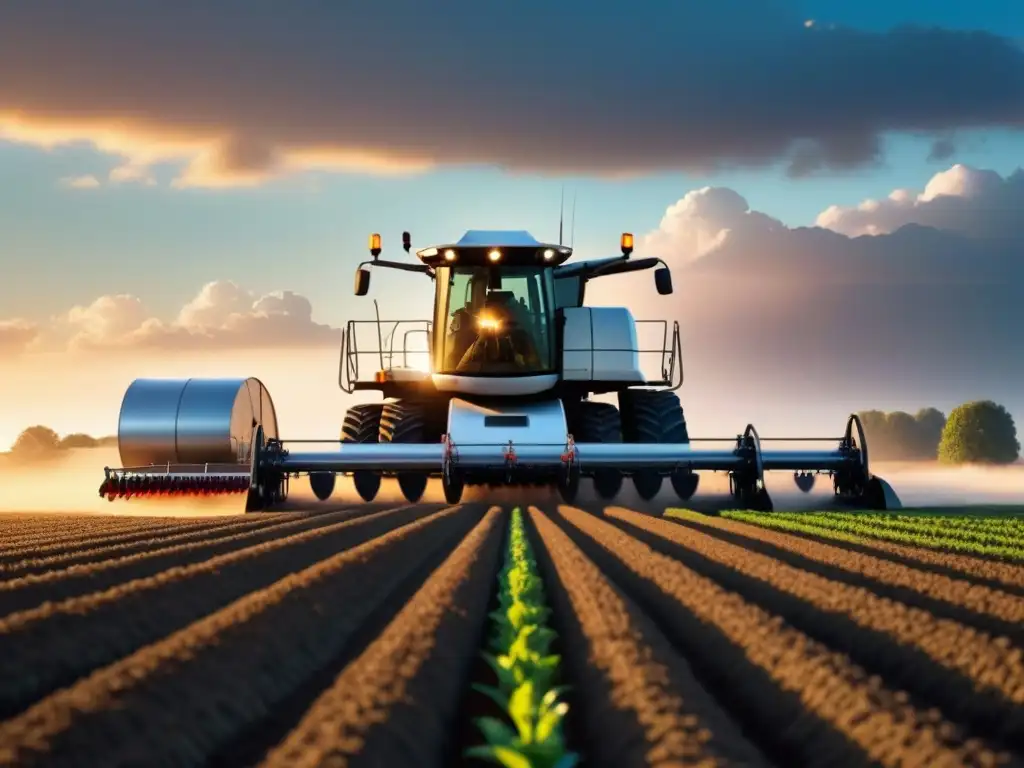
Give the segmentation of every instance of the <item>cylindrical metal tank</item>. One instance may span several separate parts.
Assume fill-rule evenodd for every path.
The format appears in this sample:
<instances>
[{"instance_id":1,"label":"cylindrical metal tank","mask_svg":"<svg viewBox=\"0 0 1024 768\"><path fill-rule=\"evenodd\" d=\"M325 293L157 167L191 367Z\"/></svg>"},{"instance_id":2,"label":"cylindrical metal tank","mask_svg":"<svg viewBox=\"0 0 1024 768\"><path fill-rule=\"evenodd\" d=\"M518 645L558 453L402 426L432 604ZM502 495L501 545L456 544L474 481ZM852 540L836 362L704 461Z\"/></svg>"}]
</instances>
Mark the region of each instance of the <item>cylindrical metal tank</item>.
<instances>
[{"instance_id":1,"label":"cylindrical metal tank","mask_svg":"<svg viewBox=\"0 0 1024 768\"><path fill-rule=\"evenodd\" d=\"M270 395L258 379L194 379L137 379L128 388L122 401L118 430L119 453L124 467L135 467L162 464L244 463L248 461L253 430L261 423L267 438L279 437L276 413Z\"/></svg>"}]
</instances>

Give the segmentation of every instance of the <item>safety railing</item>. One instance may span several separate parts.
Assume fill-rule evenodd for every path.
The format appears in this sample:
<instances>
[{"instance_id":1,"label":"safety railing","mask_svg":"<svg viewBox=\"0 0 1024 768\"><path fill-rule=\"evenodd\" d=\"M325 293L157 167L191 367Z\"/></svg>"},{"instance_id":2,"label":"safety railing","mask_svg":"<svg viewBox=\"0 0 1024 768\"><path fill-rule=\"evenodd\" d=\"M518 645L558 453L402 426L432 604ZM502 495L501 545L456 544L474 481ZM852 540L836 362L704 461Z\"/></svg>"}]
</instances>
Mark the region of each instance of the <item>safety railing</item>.
<instances>
[{"instance_id":1,"label":"safety railing","mask_svg":"<svg viewBox=\"0 0 1024 768\"><path fill-rule=\"evenodd\" d=\"M426 320L404 320L396 321L374 320L349 320L342 336L339 365L339 387L345 392L350 394L355 391L355 384L373 382L378 371L391 371L397 368L428 371L430 342L432 323ZM370 375L364 378L360 374L366 371L367 365L372 368ZM365 362L367 357L371 359L370 363Z\"/></svg>"},{"instance_id":2,"label":"safety railing","mask_svg":"<svg viewBox=\"0 0 1024 768\"><path fill-rule=\"evenodd\" d=\"M585 356L603 355L607 353L619 353L632 356L636 354L640 371L644 377L644 382L638 386L650 388L666 388L672 391L676 390L683 384L683 370L679 322L673 321L670 328L668 320L635 320L637 343L635 347L622 347L596 346L592 343L580 346L564 347L562 353L581 353Z\"/></svg>"},{"instance_id":3,"label":"safety railing","mask_svg":"<svg viewBox=\"0 0 1024 768\"><path fill-rule=\"evenodd\" d=\"M679 321L672 321L671 332L668 320L637 320L638 354L641 359L641 367L644 368L645 355L657 356L660 379L648 378L647 385L654 387L666 387L673 391L681 387L684 378ZM653 337L649 343L642 339L641 335L652 335ZM646 329L651 329L654 334L643 334ZM644 348L647 343L653 344L651 348ZM660 336L660 344L656 341Z\"/></svg>"},{"instance_id":4,"label":"safety railing","mask_svg":"<svg viewBox=\"0 0 1024 768\"><path fill-rule=\"evenodd\" d=\"M348 394L354 393L356 383L372 383L379 371L392 371L396 368L429 371L432 322L425 320L349 320L342 337L339 365L339 387ZM646 380L644 386L676 390L683 384L684 376L679 322L665 320L636 320L637 348L570 349L566 351L581 352L624 352L637 354Z\"/></svg>"}]
</instances>

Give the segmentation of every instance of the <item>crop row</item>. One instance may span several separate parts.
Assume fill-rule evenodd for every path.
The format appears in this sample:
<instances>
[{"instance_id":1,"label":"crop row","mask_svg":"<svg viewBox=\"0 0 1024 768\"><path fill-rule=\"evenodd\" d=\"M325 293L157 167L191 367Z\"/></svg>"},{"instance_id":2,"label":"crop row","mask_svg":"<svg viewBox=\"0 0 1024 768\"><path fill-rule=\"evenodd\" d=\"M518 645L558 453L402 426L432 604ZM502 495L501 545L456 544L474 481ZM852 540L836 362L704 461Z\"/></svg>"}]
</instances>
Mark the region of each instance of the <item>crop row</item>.
<instances>
[{"instance_id":1,"label":"crop row","mask_svg":"<svg viewBox=\"0 0 1024 768\"><path fill-rule=\"evenodd\" d=\"M1003 519L987 518L982 522L966 520L962 518L914 516L888 516L871 513L860 513L831 511L826 513L812 513L806 516L812 524L853 525L880 531L908 533L936 539L947 538L988 546L1013 545L1020 542L1021 528L1010 518ZM782 512L778 517L791 520L803 519L803 514Z\"/></svg>"},{"instance_id":2,"label":"crop row","mask_svg":"<svg viewBox=\"0 0 1024 768\"><path fill-rule=\"evenodd\" d=\"M913 597L906 602L886 598L865 587L852 585L788 564L785 559L765 555L705 533L696 526L683 527L664 520L644 518L626 510L613 510L609 514L634 526L638 537L725 587L749 595L794 626L845 653L857 663L876 669L909 692L933 699L949 715L989 731L1000 739L1017 740L1024 746L1024 715L1017 700L1024 691L1024 659L1019 651L1004 640L916 606ZM1011 595L990 595L993 608L1024 616L1024 600ZM946 584L951 606L964 592ZM1019 633L1020 626L1007 620L1005 626ZM841 569L847 564L840 559L834 564Z\"/></svg>"},{"instance_id":3,"label":"crop row","mask_svg":"<svg viewBox=\"0 0 1024 768\"><path fill-rule=\"evenodd\" d=\"M307 565L431 515L437 506L416 506L384 511L279 538L184 566L177 566L100 591L44 604L0 618L0 717L14 714L36 698L156 641L252 592L269 586ZM20 674L26 668L34 670L32 675Z\"/></svg>"},{"instance_id":4,"label":"crop row","mask_svg":"<svg viewBox=\"0 0 1024 768\"><path fill-rule=\"evenodd\" d=\"M596 513L572 507L504 511L497 507L423 505L267 516L255 527L218 526L168 544L160 529L146 530L151 550L110 549L97 559L0 582L0 766L126 766L144 763L241 766L461 766L480 758L518 768L655 765L887 765L969 766L1018 765L1024 749L1024 566L881 541L851 542L681 511L661 519L615 506Z\"/></svg>"},{"instance_id":5,"label":"crop row","mask_svg":"<svg viewBox=\"0 0 1024 768\"><path fill-rule=\"evenodd\" d=\"M998 757L989 745L971 737L938 710L921 707L885 677L867 672L882 660L884 635L876 629L845 635L854 622L838 621L839 611L828 611L797 596L741 572L751 556L746 550L718 551L716 560L692 551L687 555L671 540L676 531L689 532L674 523L622 510L605 510L605 520L569 507L560 507L561 526L592 562L647 613L681 654L689 660L707 688L720 694L718 700L773 761L786 765L992 765ZM991 728L1006 737L1003 727L1016 725L1020 709L1013 706L1020 693L1014 692L1014 702L999 709L1003 719ZM970 702L982 706L987 700L983 680L971 689ZM853 657L854 638L867 646L860 655L861 666ZM902 679L926 672L919 665ZM964 702L959 711L963 714L970 705Z\"/></svg>"},{"instance_id":6,"label":"crop row","mask_svg":"<svg viewBox=\"0 0 1024 768\"><path fill-rule=\"evenodd\" d=\"M467 749L466 756L484 758L511 768L526 765L536 768L573 768L579 757L565 749L561 723L569 707L560 698L561 690L555 686L558 678L560 657L550 651L556 634L547 624L551 612L546 603L544 587L528 540L521 510L517 506L510 517L508 539L503 567L498 576L498 607L491 615L492 625L488 653L483 654L497 679L497 686L474 685L475 689L492 699L507 718L480 717L475 721L488 744Z\"/></svg>"},{"instance_id":7,"label":"crop row","mask_svg":"<svg viewBox=\"0 0 1024 768\"><path fill-rule=\"evenodd\" d=\"M972 555L1002 558L1013 560L1024 560L1024 547L1020 537L1006 536L1003 543L988 544L968 539L957 538L956 529L952 529L948 534L930 535L925 531L905 530L873 524L866 521L833 518L830 513L809 513L798 516L742 511L729 511L721 513L723 517L749 522L768 527L802 532L854 542L876 539L908 544L914 546Z\"/></svg>"},{"instance_id":8,"label":"crop row","mask_svg":"<svg viewBox=\"0 0 1024 768\"><path fill-rule=\"evenodd\" d=\"M256 527L224 527L202 534L190 534L174 540L157 538L126 548L105 548L106 558L96 552L84 563L75 562L69 565L62 558L51 558L52 568L13 577L0 571L0 600L0 616L33 607L45 601L60 601L155 575L170 568L179 568L201 563L217 556L264 543L272 542L300 532L322 528L373 513L373 507L362 510L345 510L314 515L289 516Z\"/></svg>"}]
</instances>

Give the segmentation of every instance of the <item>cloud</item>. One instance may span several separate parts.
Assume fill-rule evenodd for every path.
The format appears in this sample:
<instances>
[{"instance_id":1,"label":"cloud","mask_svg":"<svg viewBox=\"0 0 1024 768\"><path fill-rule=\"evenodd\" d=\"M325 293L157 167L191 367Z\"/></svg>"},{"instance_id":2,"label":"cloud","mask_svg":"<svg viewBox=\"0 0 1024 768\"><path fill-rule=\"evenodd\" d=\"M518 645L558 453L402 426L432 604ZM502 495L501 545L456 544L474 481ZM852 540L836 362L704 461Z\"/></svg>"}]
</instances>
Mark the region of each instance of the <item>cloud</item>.
<instances>
[{"instance_id":1,"label":"cloud","mask_svg":"<svg viewBox=\"0 0 1024 768\"><path fill-rule=\"evenodd\" d=\"M884 132L901 131L944 137L958 129L1024 126L1024 50L1014 42L988 33L904 27L879 34L806 21L781 0L722 0L713 4L654 0L629 7L572 0L556 4L534 0L495 6L452 0L441 14L431 4L402 0L363 4L289 3L287 24L282 24L279 4L266 0L233 0L203 5L137 0L113 0L97 7L50 0L0 4L0 137L45 147L84 140L122 159L141 176L156 163L184 164L177 186L243 186L304 169L404 172L445 164L488 163L522 171L622 174L675 168L695 171L786 162L793 176L878 162Z\"/></svg>"},{"instance_id":2,"label":"cloud","mask_svg":"<svg viewBox=\"0 0 1024 768\"><path fill-rule=\"evenodd\" d=\"M889 197L848 208L832 206L820 214L817 227L793 228L751 209L742 196L730 189L706 188L690 192L667 209L659 227L639 240L637 255L658 255L674 268L675 295L657 297L649 273L594 281L587 298L595 303L630 304L639 318L666 317L680 321L689 381L747 381L751 400L761 391L787 387L858 397L858 392L901 392L912 404L927 399L1009 392L1020 400L1018 381L1024 380L1024 345L1019 308L1024 289L1024 218L1018 216L1024 202L1024 170L1004 178L990 171L958 165L935 175L921 191L895 190Z\"/></svg>"},{"instance_id":3,"label":"cloud","mask_svg":"<svg viewBox=\"0 0 1024 768\"><path fill-rule=\"evenodd\" d=\"M17 355L29 349L39 337L39 329L37 325L26 320L20 319L0 321L0 357Z\"/></svg>"},{"instance_id":4,"label":"cloud","mask_svg":"<svg viewBox=\"0 0 1024 768\"><path fill-rule=\"evenodd\" d=\"M317 323L312 318L312 307L308 299L291 291L280 291L257 297L229 280L206 284L193 299L186 304L172 321L166 322L152 316L139 297L124 294L103 296L86 306L75 306L54 321L50 337L66 341L71 349L141 349L175 351L197 351L205 349L240 349L290 347L312 347L335 344L340 340L339 331L331 326Z\"/></svg>"},{"instance_id":5,"label":"cloud","mask_svg":"<svg viewBox=\"0 0 1024 768\"><path fill-rule=\"evenodd\" d=\"M84 175L82 176L62 178L60 182L62 186L72 189L94 189L101 186L100 182L94 175Z\"/></svg>"},{"instance_id":6,"label":"cloud","mask_svg":"<svg viewBox=\"0 0 1024 768\"><path fill-rule=\"evenodd\" d=\"M1005 179L993 171L975 169L958 163L933 177L921 193L903 189L896 190L883 200L867 200L854 207L831 206L817 217L817 225L851 236L891 233L906 225L913 224L957 232L982 238L1019 236L1024 228L1020 215L1024 207L1024 171L1019 170Z\"/></svg>"}]
</instances>

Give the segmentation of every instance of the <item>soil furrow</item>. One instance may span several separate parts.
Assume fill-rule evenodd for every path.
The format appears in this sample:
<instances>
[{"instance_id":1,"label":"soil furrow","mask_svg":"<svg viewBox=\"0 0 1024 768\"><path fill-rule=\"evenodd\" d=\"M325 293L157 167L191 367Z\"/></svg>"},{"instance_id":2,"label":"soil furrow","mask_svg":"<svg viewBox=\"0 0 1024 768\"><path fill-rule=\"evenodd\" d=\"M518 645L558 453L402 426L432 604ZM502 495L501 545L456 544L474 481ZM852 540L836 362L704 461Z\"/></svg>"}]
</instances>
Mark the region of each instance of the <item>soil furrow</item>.
<instances>
[{"instance_id":1,"label":"soil furrow","mask_svg":"<svg viewBox=\"0 0 1024 768\"><path fill-rule=\"evenodd\" d=\"M0 518L0 555L5 554L7 550L20 546L22 542L59 542L88 535L98 535L111 534L135 528L140 530L157 528L175 520L171 518L134 518L109 516L53 515L42 515L26 513L20 518Z\"/></svg>"},{"instance_id":2,"label":"soil furrow","mask_svg":"<svg viewBox=\"0 0 1024 768\"><path fill-rule=\"evenodd\" d=\"M728 690L734 695L728 703L749 725L774 743L776 750L789 756L786 765L860 766L871 763L887 766L976 766L996 764L997 754L977 740L965 740L959 729L935 712L918 710L907 702L906 695L889 689L842 654L834 652L760 608L635 539L616 526L572 507L560 507L562 516L576 529L574 538L588 556L657 620L668 637L684 651L712 689Z\"/></svg>"},{"instance_id":3,"label":"soil furrow","mask_svg":"<svg viewBox=\"0 0 1024 768\"><path fill-rule=\"evenodd\" d=\"M0 726L0 762L6 765L87 766L100 763L107 768L136 765L142 756L166 765L204 764L218 747L252 724L274 716L277 703L342 653L360 627L432 553L451 550L479 518L479 511L466 507L431 516L328 558L252 594L44 700L19 717Z\"/></svg>"},{"instance_id":4,"label":"soil furrow","mask_svg":"<svg viewBox=\"0 0 1024 768\"><path fill-rule=\"evenodd\" d=\"M534 550L554 612L554 624L565 647L573 650L563 656L567 680L575 692L577 707L570 711L578 731L585 735L587 765L613 767L651 765L733 765L762 766L770 764L697 681L688 663L635 604L615 588L561 529L535 508L530 508L530 519L541 542Z\"/></svg>"},{"instance_id":5,"label":"soil furrow","mask_svg":"<svg viewBox=\"0 0 1024 768\"><path fill-rule=\"evenodd\" d=\"M79 524L68 524L58 515L50 523L30 532L19 526L10 531L0 547L0 563L6 563L12 556L16 560L23 556L29 556L42 549L43 555L61 552L61 548L88 544L94 541L106 542L115 541L119 538L146 533L153 535L157 532L168 529L187 530L207 528L212 521L208 519L155 518L122 518L119 525Z\"/></svg>"},{"instance_id":6,"label":"soil furrow","mask_svg":"<svg viewBox=\"0 0 1024 768\"><path fill-rule=\"evenodd\" d=\"M251 531L274 526L287 522L293 518L278 516L264 518L258 515L246 515L232 518L216 527L171 532L163 531L148 532L139 539L133 535L131 541L118 541L97 546L70 547L51 554L38 554L43 550L37 550L26 557L0 565L0 578L11 579L35 573L45 572L159 549L196 541L209 541L247 531Z\"/></svg>"},{"instance_id":7,"label":"soil furrow","mask_svg":"<svg viewBox=\"0 0 1024 768\"><path fill-rule=\"evenodd\" d=\"M955 579L825 544L811 542L804 538L736 521L693 514L680 515L674 511L670 519L691 528L828 578L867 588L876 593L980 629L991 634L1008 636L1018 643L1024 635L1024 597L976 584L965 578Z\"/></svg>"},{"instance_id":8,"label":"soil furrow","mask_svg":"<svg viewBox=\"0 0 1024 768\"><path fill-rule=\"evenodd\" d=\"M342 764L349 766L451 766L451 736L456 732L461 696L482 639L488 604L497 571L505 518L499 507L493 507L374 642L342 672L312 706L295 729L265 758L264 766L288 766Z\"/></svg>"},{"instance_id":9,"label":"soil furrow","mask_svg":"<svg viewBox=\"0 0 1024 768\"><path fill-rule=\"evenodd\" d=\"M695 530L620 508L608 508L608 518L626 523L626 532L699 573L776 613L809 635L849 654L853 660L945 710L947 716L969 723L981 731L1017 744L1024 744L1024 660L1020 649L953 622L878 596L865 589L832 581Z\"/></svg>"},{"instance_id":10,"label":"soil furrow","mask_svg":"<svg viewBox=\"0 0 1024 768\"><path fill-rule=\"evenodd\" d=\"M0 582L0 616L34 607L46 602L57 602L92 592L99 592L122 583L154 575L170 567L184 567L223 554L306 530L327 526L344 520L353 519L381 510L381 506L367 505L330 513L307 516L220 537L196 541L111 559L98 561Z\"/></svg>"},{"instance_id":11,"label":"soil furrow","mask_svg":"<svg viewBox=\"0 0 1024 768\"><path fill-rule=\"evenodd\" d=\"M322 559L434 513L438 505L426 505L383 512L282 538L206 560L183 568L171 568L155 576L135 580L107 590L16 613L0 619L0 717L12 716L42 696L165 636L221 608L250 591L263 588ZM24 675L25 669L33 669L34 675Z\"/></svg>"},{"instance_id":12,"label":"soil furrow","mask_svg":"<svg viewBox=\"0 0 1024 768\"><path fill-rule=\"evenodd\" d=\"M1024 565L975 557L966 554L943 552L927 548L879 540L863 540L853 541L837 538L824 529L810 530L799 530L786 527L787 533L806 540L892 561L910 567L945 575L955 579L967 579L974 583L994 589L999 589L1024 597ZM773 530L771 518L763 521L749 523L761 530Z\"/></svg>"}]
</instances>

